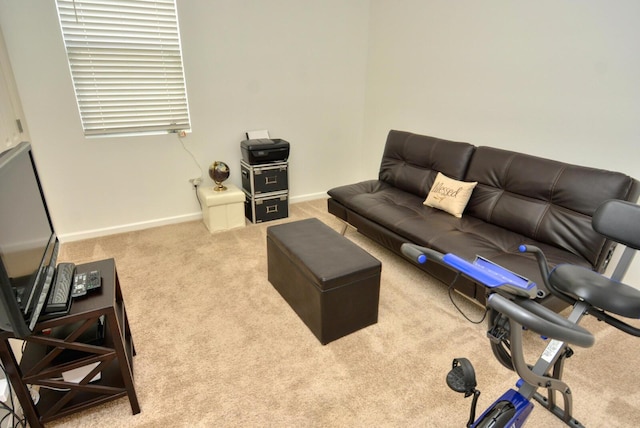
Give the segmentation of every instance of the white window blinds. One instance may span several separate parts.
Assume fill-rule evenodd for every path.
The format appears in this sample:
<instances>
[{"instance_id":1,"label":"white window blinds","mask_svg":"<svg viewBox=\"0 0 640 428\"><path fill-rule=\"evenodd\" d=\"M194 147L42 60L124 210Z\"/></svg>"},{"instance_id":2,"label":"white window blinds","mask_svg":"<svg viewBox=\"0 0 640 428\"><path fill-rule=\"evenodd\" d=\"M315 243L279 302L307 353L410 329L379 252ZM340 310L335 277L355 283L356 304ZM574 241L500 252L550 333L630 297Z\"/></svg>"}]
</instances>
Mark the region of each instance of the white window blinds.
<instances>
[{"instance_id":1,"label":"white window blinds","mask_svg":"<svg viewBox=\"0 0 640 428\"><path fill-rule=\"evenodd\" d=\"M85 136L128 135L175 132L179 130L191 130L175 0L57 0L58 13Z\"/></svg>"}]
</instances>

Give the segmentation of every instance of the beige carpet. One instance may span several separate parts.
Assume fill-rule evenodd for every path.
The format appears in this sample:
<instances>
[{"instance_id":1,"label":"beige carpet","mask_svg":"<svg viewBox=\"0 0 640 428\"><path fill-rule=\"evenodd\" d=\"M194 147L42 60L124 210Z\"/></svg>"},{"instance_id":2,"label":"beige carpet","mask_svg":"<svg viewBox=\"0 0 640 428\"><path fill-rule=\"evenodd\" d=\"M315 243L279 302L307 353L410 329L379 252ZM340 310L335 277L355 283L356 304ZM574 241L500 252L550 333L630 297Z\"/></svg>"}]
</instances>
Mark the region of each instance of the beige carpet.
<instances>
[{"instance_id":1,"label":"beige carpet","mask_svg":"<svg viewBox=\"0 0 640 428\"><path fill-rule=\"evenodd\" d=\"M474 362L481 392L479 411L516 382L516 376L495 362L485 335L485 325L468 323L452 305L443 285L351 229L345 235L380 260L383 266L378 323L323 347L268 282L265 239L268 225L316 216L338 231L341 224L327 213L324 199L292 205L289 219L214 234L210 234L201 222L190 222L63 245L61 260L80 262L115 257L138 355L134 359L135 384L142 412L133 416L127 399L121 399L49 424L58 427L460 427L467 422L470 400L448 389L444 380L454 357L468 357ZM591 349L577 349L576 355L568 361L565 377L575 394L574 415L589 427L640 427L640 378L637 355L640 342L590 318L584 324L596 334L597 344ZM527 426L565 426L538 405ZM468 317L478 319L483 311L456 295Z\"/></svg>"}]
</instances>

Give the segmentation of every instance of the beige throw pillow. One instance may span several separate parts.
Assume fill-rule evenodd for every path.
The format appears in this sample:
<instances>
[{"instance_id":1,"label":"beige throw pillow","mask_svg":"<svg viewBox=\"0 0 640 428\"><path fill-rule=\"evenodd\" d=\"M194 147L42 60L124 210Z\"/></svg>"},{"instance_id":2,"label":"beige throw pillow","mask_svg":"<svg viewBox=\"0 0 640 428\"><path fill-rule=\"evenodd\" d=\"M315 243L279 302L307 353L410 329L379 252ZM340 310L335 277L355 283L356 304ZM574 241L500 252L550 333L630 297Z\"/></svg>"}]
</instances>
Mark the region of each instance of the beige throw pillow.
<instances>
[{"instance_id":1,"label":"beige throw pillow","mask_svg":"<svg viewBox=\"0 0 640 428\"><path fill-rule=\"evenodd\" d=\"M439 172L432 187L429 192L426 199L423 204L435 208L448 212L458 218L461 218L464 210L469 200L473 190L478 182L465 182L452 179Z\"/></svg>"}]
</instances>

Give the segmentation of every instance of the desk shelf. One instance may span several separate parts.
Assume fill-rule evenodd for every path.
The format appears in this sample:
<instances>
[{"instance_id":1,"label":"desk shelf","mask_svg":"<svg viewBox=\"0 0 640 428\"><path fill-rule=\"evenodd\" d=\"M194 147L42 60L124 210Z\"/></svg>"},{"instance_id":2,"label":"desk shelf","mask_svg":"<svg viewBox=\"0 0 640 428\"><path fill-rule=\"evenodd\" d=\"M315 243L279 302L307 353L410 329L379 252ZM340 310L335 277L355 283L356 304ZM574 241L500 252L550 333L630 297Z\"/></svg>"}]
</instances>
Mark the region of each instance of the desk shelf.
<instances>
[{"instance_id":1,"label":"desk shelf","mask_svg":"<svg viewBox=\"0 0 640 428\"><path fill-rule=\"evenodd\" d=\"M26 338L22 359L18 366L7 341L13 334L4 332L0 336L0 355L31 427L38 427L47 422L124 396L128 396L133 414L139 413L140 409L133 381L133 358L135 350L114 261L110 259L77 266L77 272L100 270L102 277L102 287L74 301L69 314L38 323L34 329L34 334ZM100 319L104 324L104 340L99 346L78 341L85 330L95 325ZM78 383L66 382L61 378L63 372L94 363L99 364ZM40 400L34 404L26 385L39 385ZM66 328L65 337L56 337L56 328ZM98 381L90 382L97 373L102 377Z\"/></svg>"}]
</instances>

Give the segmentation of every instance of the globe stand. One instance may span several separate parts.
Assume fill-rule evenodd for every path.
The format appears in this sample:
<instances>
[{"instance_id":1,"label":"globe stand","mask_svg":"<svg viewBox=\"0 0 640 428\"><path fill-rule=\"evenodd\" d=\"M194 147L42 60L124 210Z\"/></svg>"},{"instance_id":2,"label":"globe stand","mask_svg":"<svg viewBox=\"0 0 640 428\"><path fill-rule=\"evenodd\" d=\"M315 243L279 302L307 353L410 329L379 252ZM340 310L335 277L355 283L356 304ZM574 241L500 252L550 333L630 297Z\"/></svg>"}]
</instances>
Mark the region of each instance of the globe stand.
<instances>
[{"instance_id":1,"label":"globe stand","mask_svg":"<svg viewBox=\"0 0 640 428\"><path fill-rule=\"evenodd\" d=\"M216 191L226 191L227 189L228 188L221 183L223 182L216 182L216 185L213 190Z\"/></svg>"}]
</instances>

